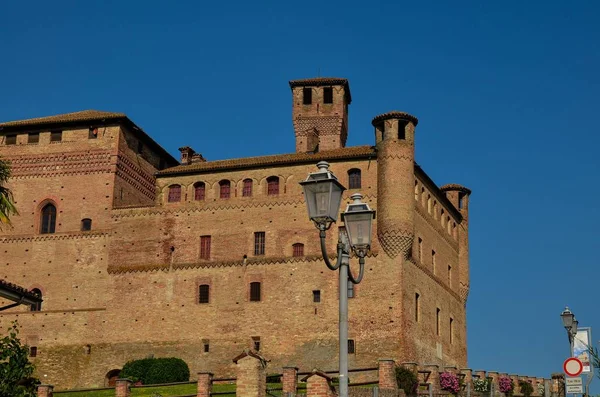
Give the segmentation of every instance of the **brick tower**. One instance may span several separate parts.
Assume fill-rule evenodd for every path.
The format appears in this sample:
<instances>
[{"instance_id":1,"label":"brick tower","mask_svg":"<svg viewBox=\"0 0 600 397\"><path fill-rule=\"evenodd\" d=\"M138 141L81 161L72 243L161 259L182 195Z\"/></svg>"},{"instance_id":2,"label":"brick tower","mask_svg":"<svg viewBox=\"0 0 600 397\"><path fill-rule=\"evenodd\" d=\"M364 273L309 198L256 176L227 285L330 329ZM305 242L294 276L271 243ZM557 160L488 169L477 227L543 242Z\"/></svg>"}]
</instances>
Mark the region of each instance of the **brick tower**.
<instances>
[{"instance_id":1,"label":"brick tower","mask_svg":"<svg viewBox=\"0 0 600 397\"><path fill-rule=\"evenodd\" d=\"M393 111L375 117L372 122L375 128L378 165L378 181L377 185L378 203L378 238L382 247L389 256L393 258L399 255L407 258L414 239L414 223L413 218L415 201L413 189L414 183L414 140L415 128L418 122L417 118L404 112Z\"/></svg>"},{"instance_id":2,"label":"brick tower","mask_svg":"<svg viewBox=\"0 0 600 397\"><path fill-rule=\"evenodd\" d=\"M292 113L296 139L296 152L300 153L332 150L345 147L348 130L348 106L351 101L351 97L348 80L340 78L328 78L324 77L289 81L292 90L293 106Z\"/></svg>"}]
</instances>

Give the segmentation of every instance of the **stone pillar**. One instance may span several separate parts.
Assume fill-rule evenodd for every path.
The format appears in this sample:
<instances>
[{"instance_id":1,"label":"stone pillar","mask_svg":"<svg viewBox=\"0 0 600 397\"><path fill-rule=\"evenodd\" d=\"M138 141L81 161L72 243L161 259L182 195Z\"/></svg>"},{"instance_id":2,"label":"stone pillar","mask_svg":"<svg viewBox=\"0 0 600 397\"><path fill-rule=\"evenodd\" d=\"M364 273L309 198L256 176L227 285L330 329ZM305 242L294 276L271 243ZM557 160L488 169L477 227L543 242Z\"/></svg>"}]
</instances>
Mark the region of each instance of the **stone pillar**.
<instances>
[{"instance_id":1,"label":"stone pillar","mask_svg":"<svg viewBox=\"0 0 600 397\"><path fill-rule=\"evenodd\" d=\"M297 379L298 367L283 367L282 386L284 396L288 396L290 394L295 395L297 391L297 386L298 382Z\"/></svg>"},{"instance_id":2,"label":"stone pillar","mask_svg":"<svg viewBox=\"0 0 600 397\"><path fill-rule=\"evenodd\" d=\"M208 372L199 372L198 374L197 393L197 397L210 397L212 390L212 384L213 374Z\"/></svg>"},{"instance_id":3,"label":"stone pillar","mask_svg":"<svg viewBox=\"0 0 600 397\"><path fill-rule=\"evenodd\" d=\"M396 365L393 359L379 359L378 364L379 388L387 390L397 390L398 386L397 384L395 371Z\"/></svg>"},{"instance_id":4,"label":"stone pillar","mask_svg":"<svg viewBox=\"0 0 600 397\"><path fill-rule=\"evenodd\" d=\"M307 383L307 390L306 397L333 397L337 395L335 390L332 385L332 379L323 372L315 369L311 374L303 378L302 381Z\"/></svg>"},{"instance_id":5,"label":"stone pillar","mask_svg":"<svg viewBox=\"0 0 600 397\"><path fill-rule=\"evenodd\" d=\"M443 368L443 372L449 372L455 374L459 373L458 372L458 370L456 366L444 366Z\"/></svg>"},{"instance_id":6,"label":"stone pillar","mask_svg":"<svg viewBox=\"0 0 600 397\"><path fill-rule=\"evenodd\" d=\"M37 396L40 397L52 397L53 395L53 385L47 385L43 384L38 386L37 391Z\"/></svg>"},{"instance_id":7,"label":"stone pillar","mask_svg":"<svg viewBox=\"0 0 600 397\"><path fill-rule=\"evenodd\" d=\"M129 397L131 396L131 392L130 387L132 382L128 379L117 379L116 381L115 392L115 396L118 397Z\"/></svg>"},{"instance_id":8,"label":"stone pillar","mask_svg":"<svg viewBox=\"0 0 600 397\"><path fill-rule=\"evenodd\" d=\"M473 377L478 377L480 379L486 379L486 371L482 370L477 370L473 372Z\"/></svg>"},{"instance_id":9,"label":"stone pillar","mask_svg":"<svg viewBox=\"0 0 600 397\"><path fill-rule=\"evenodd\" d=\"M496 396L499 392L499 385L498 381L500 376L498 372L496 371L488 371L487 373L487 377L490 378L490 384L494 386L489 387L493 387L494 393Z\"/></svg>"},{"instance_id":10,"label":"stone pillar","mask_svg":"<svg viewBox=\"0 0 600 397\"><path fill-rule=\"evenodd\" d=\"M510 374L509 377L513 383L513 395L520 394L521 394L519 384L519 376L515 374Z\"/></svg>"},{"instance_id":11,"label":"stone pillar","mask_svg":"<svg viewBox=\"0 0 600 397\"><path fill-rule=\"evenodd\" d=\"M423 366L425 371L430 371L429 375L427 378L427 383L429 383L433 394L437 394L440 392L439 377L439 366L435 364L426 364Z\"/></svg>"},{"instance_id":12,"label":"stone pillar","mask_svg":"<svg viewBox=\"0 0 600 397\"><path fill-rule=\"evenodd\" d=\"M232 361L237 364L236 397L265 397L266 391L266 370L267 360L256 352L249 349L247 349Z\"/></svg>"},{"instance_id":13,"label":"stone pillar","mask_svg":"<svg viewBox=\"0 0 600 397\"><path fill-rule=\"evenodd\" d=\"M465 384L472 383L473 375L473 370L469 368L461 368L460 371L461 374L463 374L463 380Z\"/></svg>"}]
</instances>

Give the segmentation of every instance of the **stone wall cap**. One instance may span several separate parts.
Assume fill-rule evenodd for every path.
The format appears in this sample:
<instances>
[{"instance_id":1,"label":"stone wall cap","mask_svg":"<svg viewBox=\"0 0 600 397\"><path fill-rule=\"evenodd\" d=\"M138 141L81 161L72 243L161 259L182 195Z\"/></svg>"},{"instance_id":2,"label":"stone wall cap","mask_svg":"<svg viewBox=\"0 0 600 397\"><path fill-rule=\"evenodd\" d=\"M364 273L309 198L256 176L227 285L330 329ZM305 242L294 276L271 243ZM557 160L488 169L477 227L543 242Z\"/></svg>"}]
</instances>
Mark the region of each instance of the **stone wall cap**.
<instances>
[{"instance_id":1,"label":"stone wall cap","mask_svg":"<svg viewBox=\"0 0 600 397\"><path fill-rule=\"evenodd\" d=\"M414 116L408 113L400 111L392 111L375 116L372 121L372 125L375 126L382 121L390 119L397 119L406 120L412 122L416 127L418 123L418 119Z\"/></svg>"},{"instance_id":2,"label":"stone wall cap","mask_svg":"<svg viewBox=\"0 0 600 397\"><path fill-rule=\"evenodd\" d=\"M391 361L391 362L395 362L395 360L390 358L382 358L378 359L379 362L383 362L382 361L386 362Z\"/></svg>"},{"instance_id":3,"label":"stone wall cap","mask_svg":"<svg viewBox=\"0 0 600 397\"><path fill-rule=\"evenodd\" d=\"M234 363L237 364L237 362L243 358L247 357L251 357L255 358L259 360L264 364L265 364L270 361L268 360L257 352L251 349L244 349L244 350L240 355L236 356L233 360Z\"/></svg>"},{"instance_id":4,"label":"stone wall cap","mask_svg":"<svg viewBox=\"0 0 600 397\"><path fill-rule=\"evenodd\" d=\"M403 362L400 364L405 365L418 365L418 363L414 362Z\"/></svg>"},{"instance_id":5,"label":"stone wall cap","mask_svg":"<svg viewBox=\"0 0 600 397\"><path fill-rule=\"evenodd\" d=\"M213 376L215 375L211 372L201 371L202 372L197 372L197 375L208 375Z\"/></svg>"},{"instance_id":6,"label":"stone wall cap","mask_svg":"<svg viewBox=\"0 0 600 397\"><path fill-rule=\"evenodd\" d=\"M422 366L427 367L435 367L439 368L440 366L437 364L425 364Z\"/></svg>"},{"instance_id":7,"label":"stone wall cap","mask_svg":"<svg viewBox=\"0 0 600 397\"><path fill-rule=\"evenodd\" d=\"M329 382L331 382L333 379L329 376L323 371L317 369L313 369L310 374L301 379L301 382L305 382L310 378L316 375L317 376L319 376L325 379Z\"/></svg>"}]
</instances>

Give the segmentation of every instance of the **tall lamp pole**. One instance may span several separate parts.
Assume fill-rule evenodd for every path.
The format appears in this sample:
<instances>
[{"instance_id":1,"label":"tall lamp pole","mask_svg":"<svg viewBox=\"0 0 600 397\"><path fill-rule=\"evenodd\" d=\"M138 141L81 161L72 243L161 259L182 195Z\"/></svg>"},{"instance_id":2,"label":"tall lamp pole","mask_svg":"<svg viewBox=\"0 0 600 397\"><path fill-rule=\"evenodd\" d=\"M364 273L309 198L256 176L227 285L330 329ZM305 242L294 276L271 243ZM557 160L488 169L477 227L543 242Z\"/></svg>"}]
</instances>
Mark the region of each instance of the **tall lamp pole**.
<instances>
[{"instance_id":1,"label":"tall lamp pole","mask_svg":"<svg viewBox=\"0 0 600 397\"><path fill-rule=\"evenodd\" d=\"M309 174L306 180L300 183L303 189L309 216L319 231L321 250L325 264L331 270L339 270L339 397L348 397L348 281L357 284L361 282L364 272L365 257L369 251L371 243L372 221L375 217L375 211L361 201L362 195L358 193L351 195L353 202L348 205L342 216L345 226L345 231L340 231L337 246L337 261L335 265L330 262L326 248L326 232L337 219L343 191L346 189L329 169L329 163L322 161L317 164L319 171ZM351 251L358 257L360 267L358 276L354 277L349 268L349 262Z\"/></svg>"},{"instance_id":2,"label":"tall lamp pole","mask_svg":"<svg viewBox=\"0 0 600 397\"><path fill-rule=\"evenodd\" d=\"M561 314L561 318L568 335L570 346L570 353L571 357L573 356L574 342L575 337L577 333L578 321L568 307L566 307Z\"/></svg>"}]
</instances>

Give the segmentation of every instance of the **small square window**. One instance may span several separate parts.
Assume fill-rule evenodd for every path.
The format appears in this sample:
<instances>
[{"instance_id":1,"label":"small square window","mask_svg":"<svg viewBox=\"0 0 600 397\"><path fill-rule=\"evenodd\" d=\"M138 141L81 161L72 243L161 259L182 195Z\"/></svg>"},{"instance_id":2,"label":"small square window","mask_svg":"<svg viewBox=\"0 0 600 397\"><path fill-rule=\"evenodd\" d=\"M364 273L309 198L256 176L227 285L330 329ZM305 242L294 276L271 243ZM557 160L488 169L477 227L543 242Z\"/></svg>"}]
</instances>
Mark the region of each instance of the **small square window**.
<instances>
[{"instance_id":1,"label":"small square window","mask_svg":"<svg viewBox=\"0 0 600 397\"><path fill-rule=\"evenodd\" d=\"M62 131L53 131L51 132L50 141L53 142L58 142L62 141Z\"/></svg>"},{"instance_id":2,"label":"small square window","mask_svg":"<svg viewBox=\"0 0 600 397\"><path fill-rule=\"evenodd\" d=\"M98 128L92 127L90 127L89 130L88 135L88 139L97 139L98 135Z\"/></svg>"},{"instance_id":3,"label":"small square window","mask_svg":"<svg viewBox=\"0 0 600 397\"><path fill-rule=\"evenodd\" d=\"M206 339L203 343L203 349L204 353L208 353L210 351L210 347L208 339L207 341Z\"/></svg>"},{"instance_id":4,"label":"small square window","mask_svg":"<svg viewBox=\"0 0 600 397\"><path fill-rule=\"evenodd\" d=\"M84 218L86 219L82 219L81 224L81 231L90 231L92 226L92 220L88 218Z\"/></svg>"},{"instance_id":5,"label":"small square window","mask_svg":"<svg viewBox=\"0 0 600 397\"><path fill-rule=\"evenodd\" d=\"M254 337L252 337L253 345L254 350L256 351L260 351L261 344L260 343L260 337L256 336Z\"/></svg>"},{"instance_id":6,"label":"small square window","mask_svg":"<svg viewBox=\"0 0 600 397\"><path fill-rule=\"evenodd\" d=\"M28 136L28 143L31 144L35 144L39 143L39 133L29 133Z\"/></svg>"},{"instance_id":7,"label":"small square window","mask_svg":"<svg viewBox=\"0 0 600 397\"><path fill-rule=\"evenodd\" d=\"M313 302L316 303L320 303L321 301L321 291L319 290L313 290Z\"/></svg>"},{"instance_id":8,"label":"small square window","mask_svg":"<svg viewBox=\"0 0 600 397\"><path fill-rule=\"evenodd\" d=\"M348 342L348 354L355 354L355 341L353 339L349 339Z\"/></svg>"},{"instance_id":9,"label":"small square window","mask_svg":"<svg viewBox=\"0 0 600 397\"><path fill-rule=\"evenodd\" d=\"M17 141L17 135L7 135L5 139L5 144L8 145L16 145Z\"/></svg>"}]
</instances>

